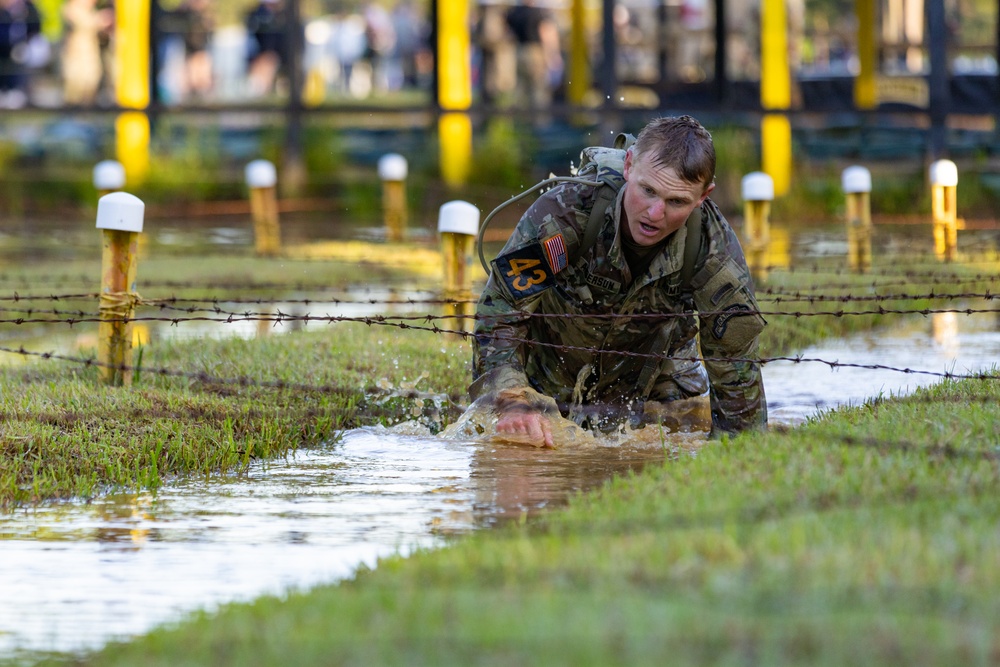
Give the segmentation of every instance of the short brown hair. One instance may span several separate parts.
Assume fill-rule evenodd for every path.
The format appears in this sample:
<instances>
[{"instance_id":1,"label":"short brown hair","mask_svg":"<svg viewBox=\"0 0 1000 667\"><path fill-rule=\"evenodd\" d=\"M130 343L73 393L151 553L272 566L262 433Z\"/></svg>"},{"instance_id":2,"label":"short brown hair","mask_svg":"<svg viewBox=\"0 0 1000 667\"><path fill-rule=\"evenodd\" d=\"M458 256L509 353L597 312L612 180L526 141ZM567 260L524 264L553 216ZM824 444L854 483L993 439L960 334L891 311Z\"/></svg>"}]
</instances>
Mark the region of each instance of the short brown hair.
<instances>
[{"instance_id":1,"label":"short brown hair","mask_svg":"<svg viewBox=\"0 0 1000 667\"><path fill-rule=\"evenodd\" d=\"M702 183L706 188L714 181L716 162L716 157L711 135L697 120L688 115L654 118L639 132L633 150L635 156L650 153L654 161L661 165L675 169L684 180L693 183Z\"/></svg>"}]
</instances>

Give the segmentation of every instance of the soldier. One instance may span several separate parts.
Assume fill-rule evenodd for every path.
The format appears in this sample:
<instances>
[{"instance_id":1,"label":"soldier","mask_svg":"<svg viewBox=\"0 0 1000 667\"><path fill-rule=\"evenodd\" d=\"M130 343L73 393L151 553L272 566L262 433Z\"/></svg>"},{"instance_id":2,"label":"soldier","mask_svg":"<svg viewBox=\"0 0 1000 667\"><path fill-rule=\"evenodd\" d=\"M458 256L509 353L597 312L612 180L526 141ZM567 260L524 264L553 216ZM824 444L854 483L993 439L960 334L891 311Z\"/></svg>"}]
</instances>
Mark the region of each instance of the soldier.
<instances>
[{"instance_id":1,"label":"soldier","mask_svg":"<svg viewBox=\"0 0 1000 667\"><path fill-rule=\"evenodd\" d=\"M525 213L499 256L492 262L490 278L478 304L474 346L474 379L469 396L492 401L499 418L496 431L544 446L554 446L549 415L562 414L593 429L614 427L627 417L634 426L663 416L665 403L709 394L713 436L767 426L766 403L757 354L759 335L766 323L758 312L752 280L737 237L709 195L714 190L715 154L710 134L691 116L656 118L644 128L627 151L596 147L584 150L578 177L609 183L599 187L577 181L560 184L539 197ZM705 362L699 361L698 339Z\"/></svg>"}]
</instances>

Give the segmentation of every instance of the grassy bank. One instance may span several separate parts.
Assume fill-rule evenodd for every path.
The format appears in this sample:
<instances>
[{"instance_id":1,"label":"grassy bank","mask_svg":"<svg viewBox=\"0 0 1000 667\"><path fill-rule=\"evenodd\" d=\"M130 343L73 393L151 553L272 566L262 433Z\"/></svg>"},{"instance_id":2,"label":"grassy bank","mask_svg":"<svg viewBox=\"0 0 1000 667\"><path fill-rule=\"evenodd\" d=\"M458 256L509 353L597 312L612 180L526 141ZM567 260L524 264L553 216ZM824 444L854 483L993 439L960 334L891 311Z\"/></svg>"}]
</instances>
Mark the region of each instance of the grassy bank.
<instances>
[{"instance_id":1,"label":"grassy bank","mask_svg":"<svg viewBox=\"0 0 1000 667\"><path fill-rule=\"evenodd\" d=\"M1000 658L1000 559L1000 451L1000 384L996 381L947 382L901 400L880 400L833 414L791 431L751 435L709 445L698 453L608 484L602 491L574 499L569 508L538 521L473 535L446 549L388 560L340 585L231 607L67 663L83 665L356 665L367 664L462 665L761 664L988 665Z\"/></svg>"}]
</instances>

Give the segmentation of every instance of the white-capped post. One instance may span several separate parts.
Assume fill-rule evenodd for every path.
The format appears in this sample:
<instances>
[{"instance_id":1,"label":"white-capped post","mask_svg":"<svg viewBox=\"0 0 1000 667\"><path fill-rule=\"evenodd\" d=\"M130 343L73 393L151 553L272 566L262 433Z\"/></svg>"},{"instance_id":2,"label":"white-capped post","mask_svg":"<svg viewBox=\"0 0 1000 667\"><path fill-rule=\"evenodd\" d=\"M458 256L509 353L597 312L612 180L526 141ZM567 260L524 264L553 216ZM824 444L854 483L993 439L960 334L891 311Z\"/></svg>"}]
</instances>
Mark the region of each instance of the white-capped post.
<instances>
[{"instance_id":1,"label":"white-capped post","mask_svg":"<svg viewBox=\"0 0 1000 667\"><path fill-rule=\"evenodd\" d=\"M133 195L123 192L115 192L99 198L96 227L103 230L102 275L99 309L100 316L98 350L99 371L103 382L112 386L130 385L132 381L131 361L132 337L132 317L138 297L135 291L137 268L138 238L143 229L144 203Z\"/></svg>"},{"instance_id":2,"label":"white-capped post","mask_svg":"<svg viewBox=\"0 0 1000 667\"><path fill-rule=\"evenodd\" d=\"M930 179L932 191L932 211L935 251L938 258L949 262L956 260L957 250L957 231L961 225L957 212L957 195L958 173L956 164L950 160L942 159L930 164Z\"/></svg>"},{"instance_id":3,"label":"white-capped post","mask_svg":"<svg viewBox=\"0 0 1000 667\"><path fill-rule=\"evenodd\" d=\"M245 168L245 179L250 195L251 212L254 226L255 252L261 256L276 256L280 251L281 245L279 216L276 190L277 176L274 164L264 159L256 159L247 164Z\"/></svg>"},{"instance_id":4,"label":"white-capped post","mask_svg":"<svg viewBox=\"0 0 1000 667\"><path fill-rule=\"evenodd\" d=\"M401 155L392 153L381 156L378 162L378 172L382 185L383 214L387 240L394 242L404 241L408 219L405 183L408 171L408 165L406 159Z\"/></svg>"},{"instance_id":5,"label":"white-capped post","mask_svg":"<svg viewBox=\"0 0 1000 667\"><path fill-rule=\"evenodd\" d=\"M98 194L98 198L111 193L122 190L125 186L126 180L126 175L124 167L119 161L109 159L98 162L93 168L92 177L93 185Z\"/></svg>"},{"instance_id":6,"label":"white-capped post","mask_svg":"<svg viewBox=\"0 0 1000 667\"><path fill-rule=\"evenodd\" d=\"M769 218L771 203L774 198L774 182L771 176L766 173L757 171L746 174L741 181L741 192L744 203L744 233L748 265L755 280L766 280L768 273L767 258L770 239Z\"/></svg>"},{"instance_id":7,"label":"white-capped post","mask_svg":"<svg viewBox=\"0 0 1000 667\"><path fill-rule=\"evenodd\" d=\"M872 186L871 173L866 167L855 165L845 168L842 173L842 187L846 201L846 229L848 244L848 262L850 270L859 273L865 273L870 270L872 261L871 239L872 235L872 224L870 198Z\"/></svg>"},{"instance_id":8,"label":"white-capped post","mask_svg":"<svg viewBox=\"0 0 1000 667\"><path fill-rule=\"evenodd\" d=\"M471 285L471 273L474 243L478 232L480 211L472 203L456 200L443 204L439 211L438 231L440 235L444 269L444 291L443 298L452 302L446 306L446 315L454 317L459 321L459 329L467 332L472 330L474 307Z\"/></svg>"}]
</instances>

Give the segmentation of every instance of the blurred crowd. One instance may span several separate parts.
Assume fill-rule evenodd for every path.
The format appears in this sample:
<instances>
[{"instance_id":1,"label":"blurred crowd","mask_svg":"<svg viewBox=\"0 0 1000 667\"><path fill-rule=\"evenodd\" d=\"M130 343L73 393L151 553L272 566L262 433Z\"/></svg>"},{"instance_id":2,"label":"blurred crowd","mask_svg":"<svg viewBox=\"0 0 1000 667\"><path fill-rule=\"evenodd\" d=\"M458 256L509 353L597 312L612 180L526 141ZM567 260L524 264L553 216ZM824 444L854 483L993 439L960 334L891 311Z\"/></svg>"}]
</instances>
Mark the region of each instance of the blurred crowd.
<instances>
[{"instance_id":1,"label":"blurred crowd","mask_svg":"<svg viewBox=\"0 0 1000 667\"><path fill-rule=\"evenodd\" d=\"M358 0L354 3L313 2L309 6L351 6L357 8L301 18L300 25L290 25L285 0L153 0L153 57L155 98L166 104L229 102L289 94L290 36L302 45L300 63L304 102L315 105L344 95L359 98L409 89L431 91L434 79L429 0ZM0 0L0 108L114 105L114 0ZM544 0L481 0L471 3L472 72L475 92L482 101L497 106L520 105L541 108L564 95L569 26L568 4ZM663 4L622 0L613 7L617 78L624 83L653 84L669 82L695 83L713 78L714 27L713 0L672 0ZM788 0L790 67L803 76L851 76L857 69L852 0L830 0L838 9L829 15L805 13L806 0ZM727 75L731 81L759 77L759 3L733 2L728 4ZM905 15L887 17L882 28L885 71L919 74L924 71L923 33L913 33ZM588 27L588 65L595 69L602 59L600 27ZM954 64L958 67L984 69L968 56ZM956 16L955 27L974 26ZM967 42L985 39L970 33Z\"/></svg>"}]
</instances>

